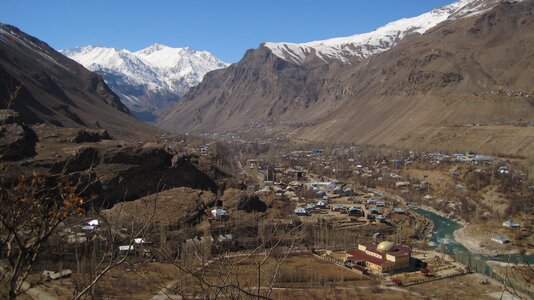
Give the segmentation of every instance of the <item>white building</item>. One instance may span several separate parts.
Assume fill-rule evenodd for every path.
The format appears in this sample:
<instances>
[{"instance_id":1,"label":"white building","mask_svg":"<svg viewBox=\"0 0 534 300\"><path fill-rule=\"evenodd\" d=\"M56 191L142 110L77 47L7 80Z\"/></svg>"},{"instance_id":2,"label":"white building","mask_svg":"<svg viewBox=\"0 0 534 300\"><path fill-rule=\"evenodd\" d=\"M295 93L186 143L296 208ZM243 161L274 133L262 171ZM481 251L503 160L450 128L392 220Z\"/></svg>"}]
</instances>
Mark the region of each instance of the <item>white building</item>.
<instances>
[{"instance_id":1,"label":"white building","mask_svg":"<svg viewBox=\"0 0 534 300\"><path fill-rule=\"evenodd\" d=\"M516 222L515 222L512 220L508 220L502 223L503 227L512 228L510 229L515 229L520 227L520 224Z\"/></svg>"}]
</instances>

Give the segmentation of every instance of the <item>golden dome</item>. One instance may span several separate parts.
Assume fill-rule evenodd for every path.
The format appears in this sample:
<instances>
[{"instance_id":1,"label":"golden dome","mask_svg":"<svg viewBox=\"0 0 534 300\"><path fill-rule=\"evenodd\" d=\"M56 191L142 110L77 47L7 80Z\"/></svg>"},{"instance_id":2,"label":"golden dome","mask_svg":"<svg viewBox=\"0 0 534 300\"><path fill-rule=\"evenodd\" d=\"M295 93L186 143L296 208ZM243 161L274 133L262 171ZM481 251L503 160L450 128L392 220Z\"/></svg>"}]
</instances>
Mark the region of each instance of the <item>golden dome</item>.
<instances>
[{"instance_id":1,"label":"golden dome","mask_svg":"<svg viewBox=\"0 0 534 300\"><path fill-rule=\"evenodd\" d=\"M384 252L389 252L393 250L395 246L396 245L392 242L388 241L384 241L378 244L380 245L377 246L377 250Z\"/></svg>"}]
</instances>

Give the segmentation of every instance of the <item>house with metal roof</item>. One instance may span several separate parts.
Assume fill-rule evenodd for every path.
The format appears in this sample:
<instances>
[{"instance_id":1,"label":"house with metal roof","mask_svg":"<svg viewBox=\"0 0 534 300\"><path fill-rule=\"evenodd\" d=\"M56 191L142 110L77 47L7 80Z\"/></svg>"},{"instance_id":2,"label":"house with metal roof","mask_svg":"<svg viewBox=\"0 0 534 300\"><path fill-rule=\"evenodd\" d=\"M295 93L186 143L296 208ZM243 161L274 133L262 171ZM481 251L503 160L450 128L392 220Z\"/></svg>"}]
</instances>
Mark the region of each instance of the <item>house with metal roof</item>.
<instances>
[{"instance_id":1,"label":"house with metal roof","mask_svg":"<svg viewBox=\"0 0 534 300\"><path fill-rule=\"evenodd\" d=\"M515 229L520 227L520 224L512 220L508 220L504 222L503 223L503 227L512 228L510 229Z\"/></svg>"},{"instance_id":2,"label":"house with metal roof","mask_svg":"<svg viewBox=\"0 0 534 300\"><path fill-rule=\"evenodd\" d=\"M228 218L228 216L227 212L223 209L218 208L216 209L211 210L211 214L213 218L218 219L224 219Z\"/></svg>"},{"instance_id":3,"label":"house with metal roof","mask_svg":"<svg viewBox=\"0 0 534 300\"><path fill-rule=\"evenodd\" d=\"M393 211L394 213L401 214L405 214L405 210L401 208L394 208Z\"/></svg>"},{"instance_id":4,"label":"house with metal roof","mask_svg":"<svg viewBox=\"0 0 534 300\"><path fill-rule=\"evenodd\" d=\"M503 244L510 243L510 240L504 236L498 235L499 236L495 236L491 237L491 240L498 243Z\"/></svg>"},{"instance_id":5,"label":"house with metal roof","mask_svg":"<svg viewBox=\"0 0 534 300\"><path fill-rule=\"evenodd\" d=\"M351 216L363 216L364 214L361 208L359 207L353 206L348 209L348 215Z\"/></svg>"},{"instance_id":6,"label":"house with metal roof","mask_svg":"<svg viewBox=\"0 0 534 300\"><path fill-rule=\"evenodd\" d=\"M295 209L294 212L297 216L307 216L309 214L307 210L305 209L307 208L299 207Z\"/></svg>"}]
</instances>

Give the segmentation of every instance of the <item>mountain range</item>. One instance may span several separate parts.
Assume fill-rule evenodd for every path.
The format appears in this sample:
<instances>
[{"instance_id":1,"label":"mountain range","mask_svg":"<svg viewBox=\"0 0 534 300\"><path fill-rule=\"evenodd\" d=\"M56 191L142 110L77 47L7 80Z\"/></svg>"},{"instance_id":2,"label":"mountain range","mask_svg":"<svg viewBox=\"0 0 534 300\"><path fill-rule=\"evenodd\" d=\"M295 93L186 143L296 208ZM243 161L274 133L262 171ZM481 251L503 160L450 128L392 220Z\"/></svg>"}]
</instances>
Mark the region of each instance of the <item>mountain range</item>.
<instances>
[{"instance_id":1,"label":"mountain range","mask_svg":"<svg viewBox=\"0 0 534 300\"><path fill-rule=\"evenodd\" d=\"M59 127L66 127L104 129L108 130L112 135L126 138L137 136L141 132L149 134L157 131L132 116L128 108L121 102L119 98L107 85L101 76L88 70L81 65L56 51L46 43L25 33L13 26L0 23L0 86L7 87L0 89L0 105L2 109L9 108L18 112L24 123L29 124L49 123Z\"/></svg>"},{"instance_id":2,"label":"mountain range","mask_svg":"<svg viewBox=\"0 0 534 300\"><path fill-rule=\"evenodd\" d=\"M268 48L277 56L292 63L303 64L315 60L319 60L326 63L336 60L346 63L350 63L353 59L360 60L364 60L371 56L388 50L394 46L402 39L412 34L423 34L428 30L447 20L466 17L482 13L491 7L497 1L487 0L483 1L461 0L450 5L436 9L418 16L410 18L406 18L391 22L371 32L350 36L298 44L292 43L264 43L264 46Z\"/></svg>"},{"instance_id":3,"label":"mountain range","mask_svg":"<svg viewBox=\"0 0 534 300\"><path fill-rule=\"evenodd\" d=\"M174 103L192 87L198 84L206 73L213 70L223 68L228 65L208 52L195 50L191 48L173 48L159 44L155 44L135 52L124 49L120 49L92 46L61 50L61 53L83 65L88 69L101 75L113 91L118 94L121 100L135 115L144 120L151 121L164 110Z\"/></svg>"},{"instance_id":4,"label":"mountain range","mask_svg":"<svg viewBox=\"0 0 534 300\"><path fill-rule=\"evenodd\" d=\"M0 93L3 106L9 106L20 114L25 123L34 124L43 122L65 127L101 128L121 137L153 133L155 129L133 117L128 107L159 116L155 125L172 132L249 134L255 137L281 136L299 140L389 145L417 149L475 150L483 152L532 156L534 152L534 68L531 59L534 55L534 1L462 0L417 17L392 22L370 33L301 44L283 43L263 43L259 48L248 50L240 61L228 66L207 53L185 48L173 48L156 44L137 52L92 46L57 52L45 43L9 25L0 24L0 84L9 87ZM183 95L165 114L162 108L177 100ZM18 88L17 100L9 104L9 99ZM119 96L110 87L123 89ZM98 71L94 74L82 65Z\"/></svg>"},{"instance_id":5,"label":"mountain range","mask_svg":"<svg viewBox=\"0 0 534 300\"><path fill-rule=\"evenodd\" d=\"M534 120L534 91L530 83L534 78L534 67L530 61L534 54L533 1L462 0L417 17L393 22L370 33L301 44L281 43L264 43L259 48L248 50L240 61L224 69L209 72L198 86L194 87L168 112L159 118L155 125L171 131L198 133L218 133L233 132L257 136L270 135L291 137L295 139L394 145L412 148L436 149L445 148L491 152L534 154L534 127L512 125Z\"/></svg>"}]
</instances>

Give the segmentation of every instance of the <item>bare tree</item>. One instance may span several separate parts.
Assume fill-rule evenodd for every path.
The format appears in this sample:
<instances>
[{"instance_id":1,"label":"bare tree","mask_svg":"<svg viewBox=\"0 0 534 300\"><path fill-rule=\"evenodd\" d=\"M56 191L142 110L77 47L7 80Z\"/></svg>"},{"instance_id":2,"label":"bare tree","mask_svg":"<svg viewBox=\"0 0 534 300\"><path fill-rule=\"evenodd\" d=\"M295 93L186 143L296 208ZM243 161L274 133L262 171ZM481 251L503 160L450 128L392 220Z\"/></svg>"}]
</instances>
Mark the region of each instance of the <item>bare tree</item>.
<instances>
[{"instance_id":1,"label":"bare tree","mask_svg":"<svg viewBox=\"0 0 534 300\"><path fill-rule=\"evenodd\" d=\"M177 259L166 256L179 272L179 280L173 282L172 286L168 286L161 290L168 294L179 295L185 298L201 295L205 298L210 299L226 298L239 299L246 297L260 299L270 299L274 288L280 277L280 269L289 255L293 254L300 239L295 237L301 226L275 224L271 226L266 226L258 235L256 247L246 252L234 253L228 252L212 257L206 254L206 250L201 243L195 244L195 250L190 256Z\"/></svg>"},{"instance_id":2,"label":"bare tree","mask_svg":"<svg viewBox=\"0 0 534 300\"><path fill-rule=\"evenodd\" d=\"M7 261L7 266L1 271L0 282L2 286L2 291L8 299L13 299L23 292L22 286L30 272L43 246L61 223L69 216L83 213L84 200L80 197L80 193L75 185L68 183L65 176L52 178L34 174L30 176L20 176L10 187L0 186L0 251Z\"/></svg>"},{"instance_id":3,"label":"bare tree","mask_svg":"<svg viewBox=\"0 0 534 300\"><path fill-rule=\"evenodd\" d=\"M158 192L148 204L145 209L146 214L143 219L136 223L132 223L127 234L122 234L120 228L122 227L120 221L123 210L123 203L116 204L119 206L118 212L110 218L101 212L102 208L94 211L98 219L102 221L102 227L100 239L104 240L102 253L97 253L94 246L90 259L93 262L91 270L85 274L80 275L87 275L89 278L83 278L78 284L71 298L75 300L87 298L95 298L95 288L101 279L110 271L126 262L129 257L136 251L136 247L145 242L144 235L150 227L155 216L158 204ZM116 251L120 241L123 241L122 246L123 251ZM161 179L157 189L160 190Z\"/></svg>"}]
</instances>

